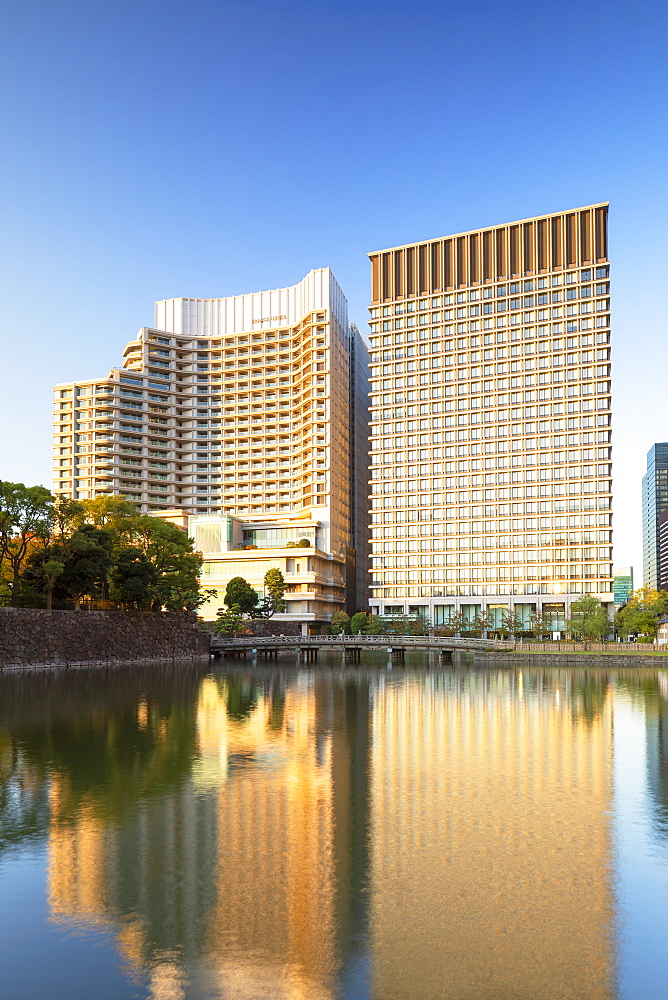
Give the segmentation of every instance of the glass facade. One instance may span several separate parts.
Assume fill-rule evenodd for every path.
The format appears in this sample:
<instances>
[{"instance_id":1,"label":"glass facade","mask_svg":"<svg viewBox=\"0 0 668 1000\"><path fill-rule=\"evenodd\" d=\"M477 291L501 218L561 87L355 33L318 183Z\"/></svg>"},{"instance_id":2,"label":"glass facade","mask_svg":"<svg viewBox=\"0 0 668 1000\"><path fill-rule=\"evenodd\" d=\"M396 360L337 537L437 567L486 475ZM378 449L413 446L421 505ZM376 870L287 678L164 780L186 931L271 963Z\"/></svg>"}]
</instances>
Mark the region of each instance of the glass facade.
<instances>
[{"instance_id":1,"label":"glass facade","mask_svg":"<svg viewBox=\"0 0 668 1000\"><path fill-rule=\"evenodd\" d=\"M668 507L668 443L655 443L647 454L647 470L642 482L643 559L643 582L653 588L659 588L661 566L658 527L659 518Z\"/></svg>"},{"instance_id":2,"label":"glass facade","mask_svg":"<svg viewBox=\"0 0 668 1000\"><path fill-rule=\"evenodd\" d=\"M613 596L615 608L624 604L630 599L633 590L633 567L624 567L614 570L613 587Z\"/></svg>"},{"instance_id":3,"label":"glass facade","mask_svg":"<svg viewBox=\"0 0 668 1000\"><path fill-rule=\"evenodd\" d=\"M262 528L244 529L243 534L243 544L254 544L259 548L282 548L288 543L297 543L303 540L309 541L312 546L316 545L317 534L316 528L311 526L302 528Z\"/></svg>"}]
</instances>

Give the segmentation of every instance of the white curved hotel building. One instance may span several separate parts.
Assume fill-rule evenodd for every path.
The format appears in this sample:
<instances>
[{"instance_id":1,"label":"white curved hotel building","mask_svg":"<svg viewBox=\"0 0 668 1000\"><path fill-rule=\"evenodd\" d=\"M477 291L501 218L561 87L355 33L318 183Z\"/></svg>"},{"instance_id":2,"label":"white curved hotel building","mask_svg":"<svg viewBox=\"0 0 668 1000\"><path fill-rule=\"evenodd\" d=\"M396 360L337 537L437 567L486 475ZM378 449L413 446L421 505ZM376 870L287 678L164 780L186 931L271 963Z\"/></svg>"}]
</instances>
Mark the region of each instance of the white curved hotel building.
<instances>
[{"instance_id":1,"label":"white curved hotel building","mask_svg":"<svg viewBox=\"0 0 668 1000\"><path fill-rule=\"evenodd\" d=\"M356 327L348 323L348 302L329 268L312 270L299 284L274 290L213 299L177 298L156 302L153 327L143 327L123 351L123 366L113 369L106 378L58 385L55 389L54 489L78 500L111 493L133 500L142 511L173 517L193 534L212 538L211 564L243 544L278 553L289 542L310 541L313 552L301 560L291 600L295 618L324 621L343 603L345 584L351 596L358 582L357 604L366 604L367 380L366 347ZM252 576L253 549L246 549L244 570ZM205 561L206 585L215 585L215 575Z\"/></svg>"}]
</instances>

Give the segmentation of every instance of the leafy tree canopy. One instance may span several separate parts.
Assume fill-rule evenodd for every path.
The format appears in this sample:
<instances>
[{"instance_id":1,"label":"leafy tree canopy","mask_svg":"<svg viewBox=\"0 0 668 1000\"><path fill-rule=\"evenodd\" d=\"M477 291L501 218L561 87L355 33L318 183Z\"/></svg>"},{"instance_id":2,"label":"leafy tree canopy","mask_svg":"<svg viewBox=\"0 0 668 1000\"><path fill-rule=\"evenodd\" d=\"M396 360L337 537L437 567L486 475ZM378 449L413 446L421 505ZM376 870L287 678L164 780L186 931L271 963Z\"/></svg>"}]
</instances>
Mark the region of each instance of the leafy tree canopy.
<instances>
[{"instance_id":1,"label":"leafy tree canopy","mask_svg":"<svg viewBox=\"0 0 668 1000\"><path fill-rule=\"evenodd\" d=\"M220 608L217 613L217 619L211 626L212 631L222 635L239 633L243 627L243 614L238 604L233 604L225 609Z\"/></svg>"},{"instance_id":2,"label":"leafy tree canopy","mask_svg":"<svg viewBox=\"0 0 668 1000\"><path fill-rule=\"evenodd\" d=\"M615 629L622 639L626 639L632 636L642 635L654 638L657 633L660 618L665 614L668 603L668 593L644 586L632 593L630 602L618 609L615 615Z\"/></svg>"},{"instance_id":3,"label":"leafy tree canopy","mask_svg":"<svg viewBox=\"0 0 668 1000\"><path fill-rule=\"evenodd\" d=\"M272 568L265 573L264 580L264 586L273 611L281 613L285 611L286 605L284 600L285 588L285 581L283 575L280 570L276 568Z\"/></svg>"},{"instance_id":4,"label":"leafy tree canopy","mask_svg":"<svg viewBox=\"0 0 668 1000\"><path fill-rule=\"evenodd\" d=\"M158 573L156 567L140 549L133 547L127 547L119 553L110 574L112 598L125 605L129 605L138 609L143 609L149 607L155 598L155 594L158 577Z\"/></svg>"},{"instance_id":5,"label":"leafy tree canopy","mask_svg":"<svg viewBox=\"0 0 668 1000\"><path fill-rule=\"evenodd\" d=\"M112 540L110 534L104 530L85 524L76 530L70 538L68 549L64 562L64 570L60 578L70 594L74 597L77 606L84 595L94 594L102 589L107 580L108 574L112 564Z\"/></svg>"},{"instance_id":6,"label":"leafy tree canopy","mask_svg":"<svg viewBox=\"0 0 668 1000\"><path fill-rule=\"evenodd\" d=\"M250 614L255 608L258 602L258 596L256 592L247 582L244 578L238 576L233 578L228 582L225 593L224 602L230 609L236 604L242 613Z\"/></svg>"},{"instance_id":7,"label":"leafy tree canopy","mask_svg":"<svg viewBox=\"0 0 668 1000\"><path fill-rule=\"evenodd\" d=\"M611 624L608 618L607 613L600 600L592 595L584 595L570 605L570 617L566 624L567 629L571 635L586 640L603 639L610 630Z\"/></svg>"},{"instance_id":8,"label":"leafy tree canopy","mask_svg":"<svg viewBox=\"0 0 668 1000\"><path fill-rule=\"evenodd\" d=\"M363 612L357 612L352 617L350 621L350 629L352 634L366 634L366 629L369 616Z\"/></svg>"},{"instance_id":9,"label":"leafy tree canopy","mask_svg":"<svg viewBox=\"0 0 668 1000\"><path fill-rule=\"evenodd\" d=\"M6 561L11 569L11 599L13 604L17 601L21 574L30 551L31 543L39 540L46 543L50 536L54 518L53 497L50 491L41 486L28 487L21 483L0 481L0 563Z\"/></svg>"},{"instance_id":10,"label":"leafy tree canopy","mask_svg":"<svg viewBox=\"0 0 668 1000\"><path fill-rule=\"evenodd\" d=\"M337 610L333 612L330 621L330 634L350 634L350 617L343 611Z\"/></svg>"}]
</instances>

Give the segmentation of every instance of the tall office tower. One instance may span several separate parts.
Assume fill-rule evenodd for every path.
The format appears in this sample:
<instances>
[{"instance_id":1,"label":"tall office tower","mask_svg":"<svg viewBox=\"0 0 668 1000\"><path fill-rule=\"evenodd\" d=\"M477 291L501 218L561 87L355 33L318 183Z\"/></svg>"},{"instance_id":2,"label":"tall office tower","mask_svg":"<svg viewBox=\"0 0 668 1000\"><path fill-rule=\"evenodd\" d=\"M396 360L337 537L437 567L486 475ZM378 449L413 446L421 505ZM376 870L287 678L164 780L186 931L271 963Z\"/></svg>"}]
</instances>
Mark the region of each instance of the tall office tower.
<instances>
[{"instance_id":1,"label":"tall office tower","mask_svg":"<svg viewBox=\"0 0 668 1000\"><path fill-rule=\"evenodd\" d=\"M668 442L653 444L647 455L647 471L642 481L643 560L643 583L653 588L661 587L662 563L660 548L661 534L659 522L664 511L668 510ZM663 584L668 582L666 565L663 572Z\"/></svg>"},{"instance_id":2,"label":"tall office tower","mask_svg":"<svg viewBox=\"0 0 668 1000\"><path fill-rule=\"evenodd\" d=\"M349 329L346 299L329 268L313 270L300 283L286 288L216 299L178 298L156 302L153 328L144 327L125 348L123 367L114 369L107 378L60 385L55 388L55 491L78 499L107 494L125 495L146 512L159 513L177 508L183 515L226 515L241 523L247 544L270 548L313 531L316 547L338 562L341 578L346 561L352 562L354 513L367 489L362 453L354 463L352 441L364 438L363 344L359 335ZM356 527L358 543L364 534Z\"/></svg>"},{"instance_id":3,"label":"tall office tower","mask_svg":"<svg viewBox=\"0 0 668 1000\"><path fill-rule=\"evenodd\" d=\"M606 204L599 205L372 253L371 353L372 473L372 607L380 613L421 612L439 625L457 609L469 618L486 611L497 622L506 608L527 621L533 609L552 616L556 629L578 594L590 593L612 602L610 327Z\"/></svg>"}]
</instances>

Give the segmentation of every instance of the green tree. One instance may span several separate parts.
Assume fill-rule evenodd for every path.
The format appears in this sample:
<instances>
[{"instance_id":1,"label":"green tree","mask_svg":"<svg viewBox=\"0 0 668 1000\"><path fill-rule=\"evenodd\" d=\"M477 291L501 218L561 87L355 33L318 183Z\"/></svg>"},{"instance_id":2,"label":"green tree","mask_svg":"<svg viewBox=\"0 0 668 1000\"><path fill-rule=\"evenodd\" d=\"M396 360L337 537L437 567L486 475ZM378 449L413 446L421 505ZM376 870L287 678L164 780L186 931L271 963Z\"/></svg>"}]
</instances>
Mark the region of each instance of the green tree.
<instances>
[{"instance_id":1,"label":"green tree","mask_svg":"<svg viewBox=\"0 0 668 1000\"><path fill-rule=\"evenodd\" d=\"M533 611L529 617L529 630L538 640L549 639L554 631L554 623L551 615L543 612Z\"/></svg>"},{"instance_id":2,"label":"green tree","mask_svg":"<svg viewBox=\"0 0 668 1000\"><path fill-rule=\"evenodd\" d=\"M96 593L105 585L112 565L112 542L109 533L90 525L84 524L73 533L70 539L67 555L64 564L64 570L60 578L67 591L74 599L76 608L79 609L82 597Z\"/></svg>"},{"instance_id":3,"label":"green tree","mask_svg":"<svg viewBox=\"0 0 668 1000\"><path fill-rule=\"evenodd\" d=\"M133 522L131 534L132 544L140 548L157 571L154 606L157 610L164 605L170 610L192 610L199 605L199 577L203 560L201 554L195 551L193 540L175 524L147 515L142 515Z\"/></svg>"},{"instance_id":4,"label":"green tree","mask_svg":"<svg viewBox=\"0 0 668 1000\"><path fill-rule=\"evenodd\" d=\"M33 545L28 555L23 574L23 582L25 590L28 594L32 591L37 596L45 596L47 611L52 609L54 591L59 590L61 596L66 596L64 588L58 584L64 572L72 535L83 522L83 504L62 495L56 495L53 504L53 515L50 542L46 544L43 539L41 545Z\"/></svg>"},{"instance_id":5,"label":"green tree","mask_svg":"<svg viewBox=\"0 0 668 1000\"><path fill-rule=\"evenodd\" d=\"M250 613L251 618L259 620L267 620L273 617L275 610L269 597L264 596Z\"/></svg>"},{"instance_id":6,"label":"green tree","mask_svg":"<svg viewBox=\"0 0 668 1000\"><path fill-rule=\"evenodd\" d=\"M464 620L461 612L457 612L451 614L447 621L442 624L438 629L439 635L445 637L452 637L460 633L464 626Z\"/></svg>"},{"instance_id":7,"label":"green tree","mask_svg":"<svg viewBox=\"0 0 668 1000\"><path fill-rule=\"evenodd\" d=\"M296 543L296 547L305 548L312 548L312 543L309 539L303 538Z\"/></svg>"},{"instance_id":8,"label":"green tree","mask_svg":"<svg viewBox=\"0 0 668 1000\"><path fill-rule=\"evenodd\" d=\"M141 516L135 504L119 496L104 495L88 500L81 501L82 512L79 522L90 524L107 532L111 539L113 549L116 550L128 544L134 544L134 536L137 529L137 523ZM160 520L156 518L151 520Z\"/></svg>"},{"instance_id":9,"label":"green tree","mask_svg":"<svg viewBox=\"0 0 668 1000\"><path fill-rule=\"evenodd\" d=\"M614 623L616 631L621 638L626 639L632 636L644 635L655 639L660 618L665 614L668 603L668 593L645 586L633 592L630 601L616 612Z\"/></svg>"},{"instance_id":10,"label":"green tree","mask_svg":"<svg viewBox=\"0 0 668 1000\"><path fill-rule=\"evenodd\" d=\"M275 612L281 613L286 611L286 604L284 599L285 589L285 581L283 575L280 570L276 568L272 568L265 573L264 580L264 587L274 613Z\"/></svg>"},{"instance_id":11,"label":"green tree","mask_svg":"<svg viewBox=\"0 0 668 1000\"><path fill-rule=\"evenodd\" d=\"M229 609L236 605L243 614L249 614L255 609L258 602L258 596L256 592L247 582L244 578L238 576L231 579L227 585L224 598L224 602Z\"/></svg>"},{"instance_id":12,"label":"green tree","mask_svg":"<svg viewBox=\"0 0 668 1000\"><path fill-rule=\"evenodd\" d=\"M47 586L46 607L49 612L52 608L53 592L55 584L65 571L65 566L63 562L53 557L48 557L43 565L43 577Z\"/></svg>"},{"instance_id":13,"label":"green tree","mask_svg":"<svg viewBox=\"0 0 668 1000\"><path fill-rule=\"evenodd\" d=\"M220 608L217 613L217 620L210 626L211 630L219 634L234 634L240 632L243 626L243 615L238 604L233 604L226 609Z\"/></svg>"},{"instance_id":14,"label":"green tree","mask_svg":"<svg viewBox=\"0 0 668 1000\"><path fill-rule=\"evenodd\" d=\"M380 635L384 634L384 623L382 618L378 615L374 614L367 615L367 620L365 628L365 634L370 635Z\"/></svg>"},{"instance_id":15,"label":"green tree","mask_svg":"<svg viewBox=\"0 0 668 1000\"><path fill-rule=\"evenodd\" d=\"M607 613L600 600L592 595L584 595L572 603L570 609L571 615L566 624L567 631L576 638L587 640L601 639L608 635L610 624Z\"/></svg>"},{"instance_id":16,"label":"green tree","mask_svg":"<svg viewBox=\"0 0 668 1000\"><path fill-rule=\"evenodd\" d=\"M409 616L407 623L407 629L406 634L418 636L428 635L430 633L432 626L431 620L427 615L421 614L413 616Z\"/></svg>"},{"instance_id":17,"label":"green tree","mask_svg":"<svg viewBox=\"0 0 668 1000\"><path fill-rule=\"evenodd\" d=\"M85 510L83 502L74 500L62 494L56 494L53 504L53 525L51 538L52 544L58 544L63 548L71 535L85 520Z\"/></svg>"},{"instance_id":18,"label":"green tree","mask_svg":"<svg viewBox=\"0 0 668 1000\"><path fill-rule=\"evenodd\" d=\"M21 483L0 481L0 563L7 562L10 570L11 584L11 604L15 605L18 599L21 574L32 547L37 541L46 544L51 534L53 519L53 497L49 490L41 486L28 487Z\"/></svg>"},{"instance_id":19,"label":"green tree","mask_svg":"<svg viewBox=\"0 0 668 1000\"><path fill-rule=\"evenodd\" d=\"M111 570L110 577L112 598L122 604L138 609L146 609L154 601L158 575L156 568L141 549L128 546L120 551L116 558L115 564Z\"/></svg>"},{"instance_id":20,"label":"green tree","mask_svg":"<svg viewBox=\"0 0 668 1000\"><path fill-rule=\"evenodd\" d=\"M479 612L474 617L470 624L471 632L474 636L479 637L484 635L493 628L493 616L491 612Z\"/></svg>"},{"instance_id":21,"label":"green tree","mask_svg":"<svg viewBox=\"0 0 668 1000\"><path fill-rule=\"evenodd\" d=\"M334 635L339 634L350 634L350 618L347 613L341 610L337 610L332 613L330 621L330 633Z\"/></svg>"},{"instance_id":22,"label":"green tree","mask_svg":"<svg viewBox=\"0 0 668 1000\"><path fill-rule=\"evenodd\" d=\"M210 600L216 597L218 593L216 589L188 589L175 586L169 589L166 599L163 595L163 606L166 611L176 612L189 611L195 611Z\"/></svg>"},{"instance_id":23,"label":"green tree","mask_svg":"<svg viewBox=\"0 0 668 1000\"><path fill-rule=\"evenodd\" d=\"M507 610L503 610L501 616L500 626L496 630L500 637L503 639L514 637L522 630L522 622L520 616L514 612Z\"/></svg>"},{"instance_id":24,"label":"green tree","mask_svg":"<svg viewBox=\"0 0 668 1000\"><path fill-rule=\"evenodd\" d=\"M366 634L369 615L363 612L357 612L352 617L350 621L350 629L352 634Z\"/></svg>"}]
</instances>

